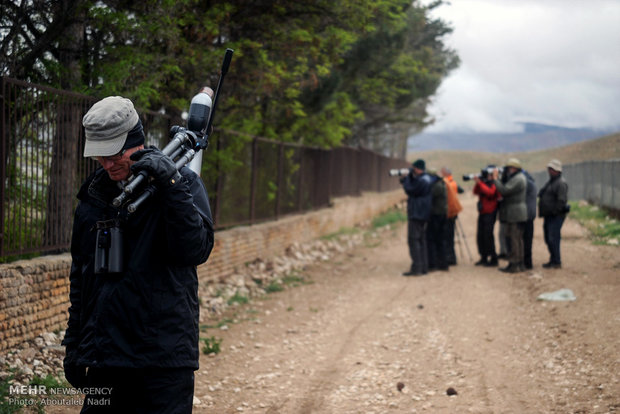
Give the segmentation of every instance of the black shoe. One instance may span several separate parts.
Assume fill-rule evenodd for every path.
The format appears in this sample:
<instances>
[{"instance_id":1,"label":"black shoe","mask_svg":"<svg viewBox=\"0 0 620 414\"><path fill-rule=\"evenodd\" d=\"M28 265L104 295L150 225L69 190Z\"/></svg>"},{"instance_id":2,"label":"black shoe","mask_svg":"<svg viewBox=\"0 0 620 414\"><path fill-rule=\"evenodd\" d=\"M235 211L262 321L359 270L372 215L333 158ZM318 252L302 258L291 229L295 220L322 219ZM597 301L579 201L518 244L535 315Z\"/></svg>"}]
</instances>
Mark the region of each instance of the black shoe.
<instances>
[{"instance_id":1,"label":"black shoe","mask_svg":"<svg viewBox=\"0 0 620 414\"><path fill-rule=\"evenodd\" d=\"M525 264L524 266L526 270L531 270L533 269L533 265L531 264Z\"/></svg>"},{"instance_id":2,"label":"black shoe","mask_svg":"<svg viewBox=\"0 0 620 414\"><path fill-rule=\"evenodd\" d=\"M561 263L555 263L549 262L542 265L543 268L548 268L557 269L561 268Z\"/></svg>"},{"instance_id":3,"label":"black shoe","mask_svg":"<svg viewBox=\"0 0 620 414\"><path fill-rule=\"evenodd\" d=\"M417 271L410 270L401 274L404 276L420 276L424 273Z\"/></svg>"},{"instance_id":4,"label":"black shoe","mask_svg":"<svg viewBox=\"0 0 620 414\"><path fill-rule=\"evenodd\" d=\"M508 264L507 266L497 269L503 272L507 272L512 269L513 265L512 264Z\"/></svg>"},{"instance_id":5,"label":"black shoe","mask_svg":"<svg viewBox=\"0 0 620 414\"><path fill-rule=\"evenodd\" d=\"M478 262L475 263L476 266L486 266L488 263L486 259L485 258L481 258Z\"/></svg>"},{"instance_id":6,"label":"black shoe","mask_svg":"<svg viewBox=\"0 0 620 414\"><path fill-rule=\"evenodd\" d=\"M520 272L518 266L519 265L512 264L512 263L507 266L503 268L500 268L499 270L506 273L516 273Z\"/></svg>"}]
</instances>

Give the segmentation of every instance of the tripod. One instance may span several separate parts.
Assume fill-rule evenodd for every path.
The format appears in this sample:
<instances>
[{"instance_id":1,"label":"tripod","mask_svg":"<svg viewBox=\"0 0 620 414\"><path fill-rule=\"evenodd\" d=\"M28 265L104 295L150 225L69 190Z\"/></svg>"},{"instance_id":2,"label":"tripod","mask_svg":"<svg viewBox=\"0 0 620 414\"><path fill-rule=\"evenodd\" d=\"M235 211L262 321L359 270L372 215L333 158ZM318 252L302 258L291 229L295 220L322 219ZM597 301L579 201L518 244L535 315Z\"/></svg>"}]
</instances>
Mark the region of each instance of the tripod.
<instances>
[{"instance_id":1,"label":"tripod","mask_svg":"<svg viewBox=\"0 0 620 414\"><path fill-rule=\"evenodd\" d=\"M455 233L457 237L457 241L459 246L459 252L461 257L463 257L463 251L462 244L464 244L467 251L470 262L474 261L473 260L472 255L466 240L466 236L461 223L457 215L455 222L456 222L455 229Z\"/></svg>"}]
</instances>

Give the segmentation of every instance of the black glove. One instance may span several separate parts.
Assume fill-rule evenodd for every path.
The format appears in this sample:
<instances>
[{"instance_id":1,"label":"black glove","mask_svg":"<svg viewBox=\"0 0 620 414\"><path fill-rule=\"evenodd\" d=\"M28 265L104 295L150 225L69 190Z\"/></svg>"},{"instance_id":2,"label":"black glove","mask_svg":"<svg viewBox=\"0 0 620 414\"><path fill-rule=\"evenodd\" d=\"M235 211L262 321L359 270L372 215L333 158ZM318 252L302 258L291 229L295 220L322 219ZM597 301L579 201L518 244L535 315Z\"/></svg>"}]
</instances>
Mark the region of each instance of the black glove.
<instances>
[{"instance_id":1,"label":"black glove","mask_svg":"<svg viewBox=\"0 0 620 414\"><path fill-rule=\"evenodd\" d=\"M154 180L157 186L164 188L170 187L180 180L181 176L177 170L175 165L171 158L165 155L158 149L154 146L137 151L130 156L131 160L136 161L131 167L132 174L136 174L144 169Z\"/></svg>"},{"instance_id":2,"label":"black glove","mask_svg":"<svg viewBox=\"0 0 620 414\"><path fill-rule=\"evenodd\" d=\"M82 388L86 386L86 367L77 365L75 362L74 350L70 348L67 348L65 357L63 361L63 365L66 379L73 387L78 388Z\"/></svg>"}]
</instances>

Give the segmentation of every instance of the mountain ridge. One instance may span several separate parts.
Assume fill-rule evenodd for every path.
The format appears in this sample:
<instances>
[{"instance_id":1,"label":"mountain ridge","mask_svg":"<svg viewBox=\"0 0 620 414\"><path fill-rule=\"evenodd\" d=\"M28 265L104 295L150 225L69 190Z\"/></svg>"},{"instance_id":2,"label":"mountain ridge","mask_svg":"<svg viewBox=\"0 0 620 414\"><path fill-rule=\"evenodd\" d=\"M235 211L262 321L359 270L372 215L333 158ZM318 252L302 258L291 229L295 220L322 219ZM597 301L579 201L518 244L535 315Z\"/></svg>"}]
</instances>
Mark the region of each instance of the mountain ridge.
<instances>
[{"instance_id":1,"label":"mountain ridge","mask_svg":"<svg viewBox=\"0 0 620 414\"><path fill-rule=\"evenodd\" d=\"M409 138L408 151L449 150L459 150L482 151L496 153L521 152L547 149L589 140L605 136L615 131L598 130L590 128L569 128L538 123L523 122L523 132L509 133L461 133L457 132L429 133L424 132Z\"/></svg>"},{"instance_id":2,"label":"mountain ridge","mask_svg":"<svg viewBox=\"0 0 620 414\"><path fill-rule=\"evenodd\" d=\"M428 167L439 168L445 166L451 169L455 178L459 180L463 174L476 173L489 164L502 165L511 157L518 158L525 169L532 172L545 170L550 159L557 158L565 165L594 160L620 159L620 132L567 145L538 150L500 153L467 150L446 150L410 151L407 158L410 161L420 158L424 159Z\"/></svg>"}]
</instances>

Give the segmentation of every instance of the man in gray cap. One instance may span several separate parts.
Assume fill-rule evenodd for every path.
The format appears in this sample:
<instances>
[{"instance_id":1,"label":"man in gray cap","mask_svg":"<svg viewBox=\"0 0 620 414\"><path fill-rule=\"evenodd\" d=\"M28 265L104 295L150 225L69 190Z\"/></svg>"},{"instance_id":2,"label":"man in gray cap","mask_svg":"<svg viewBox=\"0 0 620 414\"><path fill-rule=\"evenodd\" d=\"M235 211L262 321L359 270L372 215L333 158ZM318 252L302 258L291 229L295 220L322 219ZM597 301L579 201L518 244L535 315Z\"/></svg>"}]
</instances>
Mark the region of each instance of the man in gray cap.
<instances>
[{"instance_id":1,"label":"man in gray cap","mask_svg":"<svg viewBox=\"0 0 620 414\"><path fill-rule=\"evenodd\" d=\"M549 176L549 181L543 186L539 192L539 216L543 218L543 223L544 239L551 257L548 263L543 264L543 268L561 268L561 257L560 252L561 230L565 218L570 206L567 204L568 198L568 185L562 176L562 165L559 160L553 159L548 163L547 168Z\"/></svg>"},{"instance_id":2,"label":"man in gray cap","mask_svg":"<svg viewBox=\"0 0 620 414\"><path fill-rule=\"evenodd\" d=\"M110 395L87 394L82 412L190 413L193 407L194 370L198 369L199 313L196 266L206 261L213 247L213 226L208 197L202 180L187 167L177 170L173 161L156 148L144 148L144 132L138 115L130 99L114 96L95 103L83 118L86 140L83 156L95 158L101 166L83 184L77 196L79 202L75 212L71 248L70 297L69 320L63 343L66 347L65 376L73 386L90 390L111 389ZM146 170L157 191L129 217L125 204L115 208L112 202L132 176Z\"/></svg>"}]
</instances>

